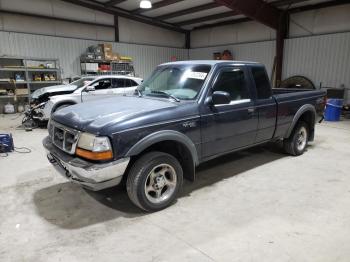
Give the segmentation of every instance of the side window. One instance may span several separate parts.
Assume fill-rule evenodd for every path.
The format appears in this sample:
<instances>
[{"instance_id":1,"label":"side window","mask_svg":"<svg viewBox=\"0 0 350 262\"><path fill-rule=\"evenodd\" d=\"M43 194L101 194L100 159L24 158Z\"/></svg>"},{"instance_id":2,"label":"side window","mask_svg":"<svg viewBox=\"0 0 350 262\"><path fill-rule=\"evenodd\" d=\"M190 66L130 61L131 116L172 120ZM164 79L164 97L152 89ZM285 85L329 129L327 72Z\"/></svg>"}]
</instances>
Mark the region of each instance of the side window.
<instances>
[{"instance_id":1,"label":"side window","mask_svg":"<svg viewBox=\"0 0 350 262\"><path fill-rule=\"evenodd\" d=\"M237 100L245 99L249 99L250 98L249 93L246 86L244 72L240 69L236 68L229 71L224 71L220 72L213 89L213 91L223 91L229 93L232 101Z\"/></svg>"},{"instance_id":2,"label":"side window","mask_svg":"<svg viewBox=\"0 0 350 262\"><path fill-rule=\"evenodd\" d=\"M138 86L138 82L137 84L134 80L129 79L130 83L130 87Z\"/></svg>"},{"instance_id":3,"label":"side window","mask_svg":"<svg viewBox=\"0 0 350 262\"><path fill-rule=\"evenodd\" d=\"M95 88L95 90L100 90L107 89L111 87L111 80L109 79L102 79L92 84Z\"/></svg>"},{"instance_id":4,"label":"side window","mask_svg":"<svg viewBox=\"0 0 350 262\"><path fill-rule=\"evenodd\" d=\"M125 87L131 87L134 85L132 83L133 81L127 78L125 78Z\"/></svg>"},{"instance_id":5,"label":"side window","mask_svg":"<svg viewBox=\"0 0 350 262\"><path fill-rule=\"evenodd\" d=\"M269 80L263 67L254 67L251 69L255 84L257 92L257 98L259 99L263 99L270 98L271 96L271 89Z\"/></svg>"},{"instance_id":6,"label":"side window","mask_svg":"<svg viewBox=\"0 0 350 262\"><path fill-rule=\"evenodd\" d=\"M114 80L114 83L113 88L121 88L125 87L125 79L123 78L117 78L112 80Z\"/></svg>"}]
</instances>

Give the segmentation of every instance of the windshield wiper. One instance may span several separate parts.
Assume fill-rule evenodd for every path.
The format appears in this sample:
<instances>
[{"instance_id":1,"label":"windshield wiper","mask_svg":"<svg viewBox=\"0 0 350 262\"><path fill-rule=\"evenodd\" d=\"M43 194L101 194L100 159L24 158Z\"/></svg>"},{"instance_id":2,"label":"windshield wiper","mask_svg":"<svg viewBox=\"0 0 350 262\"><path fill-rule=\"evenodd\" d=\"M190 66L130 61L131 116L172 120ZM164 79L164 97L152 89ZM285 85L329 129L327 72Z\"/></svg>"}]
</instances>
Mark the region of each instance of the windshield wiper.
<instances>
[{"instance_id":1,"label":"windshield wiper","mask_svg":"<svg viewBox=\"0 0 350 262\"><path fill-rule=\"evenodd\" d=\"M164 95L175 100L177 102L181 102L179 101L181 100L176 97L163 91L156 90L152 90L151 93L160 94Z\"/></svg>"}]
</instances>

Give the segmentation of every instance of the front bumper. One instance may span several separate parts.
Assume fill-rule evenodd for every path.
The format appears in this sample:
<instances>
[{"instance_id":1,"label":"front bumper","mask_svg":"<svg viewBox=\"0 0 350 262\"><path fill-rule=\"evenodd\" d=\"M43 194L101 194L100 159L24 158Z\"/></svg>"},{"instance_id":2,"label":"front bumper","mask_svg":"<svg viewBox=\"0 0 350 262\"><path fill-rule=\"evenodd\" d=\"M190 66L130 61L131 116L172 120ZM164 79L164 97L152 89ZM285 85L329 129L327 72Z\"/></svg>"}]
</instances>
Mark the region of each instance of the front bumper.
<instances>
[{"instance_id":1,"label":"front bumper","mask_svg":"<svg viewBox=\"0 0 350 262\"><path fill-rule=\"evenodd\" d=\"M46 137L43 141L43 144L47 152L47 157L50 162L55 168L60 173L65 177L75 183L77 183L91 190L96 191L115 186L120 183L128 165L130 158L124 158L111 162L99 164L91 163L79 158L77 158L62 151L53 145L50 138Z\"/></svg>"}]
</instances>

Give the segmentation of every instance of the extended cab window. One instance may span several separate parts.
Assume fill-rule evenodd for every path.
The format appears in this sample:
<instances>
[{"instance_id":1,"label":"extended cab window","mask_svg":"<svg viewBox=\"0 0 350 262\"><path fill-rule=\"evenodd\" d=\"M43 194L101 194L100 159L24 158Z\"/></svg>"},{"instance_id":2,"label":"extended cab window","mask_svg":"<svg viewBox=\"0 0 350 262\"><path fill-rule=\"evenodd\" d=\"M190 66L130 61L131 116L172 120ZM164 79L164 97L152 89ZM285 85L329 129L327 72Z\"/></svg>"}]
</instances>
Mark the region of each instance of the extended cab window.
<instances>
[{"instance_id":1,"label":"extended cab window","mask_svg":"<svg viewBox=\"0 0 350 262\"><path fill-rule=\"evenodd\" d=\"M255 83L257 94L257 98L259 99L263 99L270 98L271 96L271 89L268 77L267 77L265 69L262 67L252 67L252 73Z\"/></svg>"},{"instance_id":2,"label":"extended cab window","mask_svg":"<svg viewBox=\"0 0 350 262\"><path fill-rule=\"evenodd\" d=\"M245 82L245 77L244 73L241 69L237 68L226 70L225 70L219 73L219 75L214 85L213 90L214 91L223 91L229 93L232 101L237 100L248 99L250 98Z\"/></svg>"}]
</instances>

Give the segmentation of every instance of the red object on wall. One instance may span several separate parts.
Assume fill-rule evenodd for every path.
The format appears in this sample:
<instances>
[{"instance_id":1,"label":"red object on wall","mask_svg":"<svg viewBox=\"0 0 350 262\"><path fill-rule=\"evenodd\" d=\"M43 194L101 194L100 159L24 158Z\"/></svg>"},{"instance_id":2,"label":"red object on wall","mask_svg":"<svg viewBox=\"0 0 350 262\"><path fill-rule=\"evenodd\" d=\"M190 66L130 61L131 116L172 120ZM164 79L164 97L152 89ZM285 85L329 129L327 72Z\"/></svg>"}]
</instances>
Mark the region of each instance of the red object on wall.
<instances>
[{"instance_id":1,"label":"red object on wall","mask_svg":"<svg viewBox=\"0 0 350 262\"><path fill-rule=\"evenodd\" d=\"M99 70L104 71L110 71L111 68L110 65L102 64L101 66L100 64Z\"/></svg>"},{"instance_id":2,"label":"red object on wall","mask_svg":"<svg viewBox=\"0 0 350 262\"><path fill-rule=\"evenodd\" d=\"M172 62L178 61L177 60L176 56L171 56L170 59Z\"/></svg>"}]
</instances>

